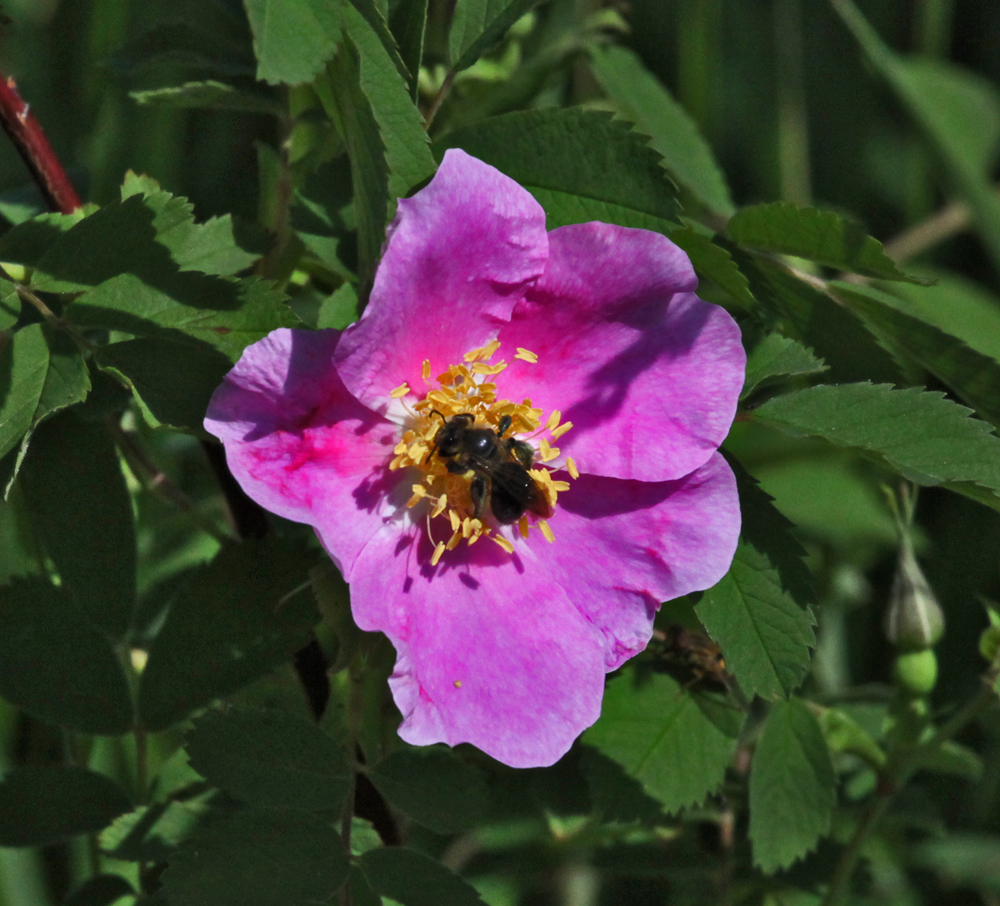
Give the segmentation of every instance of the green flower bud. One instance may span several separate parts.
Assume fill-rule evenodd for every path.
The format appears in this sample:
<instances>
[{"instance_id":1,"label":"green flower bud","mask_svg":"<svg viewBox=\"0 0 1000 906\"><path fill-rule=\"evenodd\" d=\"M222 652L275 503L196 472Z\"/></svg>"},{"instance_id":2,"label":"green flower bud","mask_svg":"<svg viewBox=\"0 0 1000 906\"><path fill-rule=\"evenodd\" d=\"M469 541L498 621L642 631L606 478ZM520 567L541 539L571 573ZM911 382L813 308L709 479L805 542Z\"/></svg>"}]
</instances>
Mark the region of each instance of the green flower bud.
<instances>
[{"instance_id":1,"label":"green flower bud","mask_svg":"<svg viewBox=\"0 0 1000 906\"><path fill-rule=\"evenodd\" d=\"M915 558L909 538L904 538L890 594L889 605L885 619L885 631L888 638L895 646L905 651L929 649L940 639L944 629L944 617L936 598Z\"/></svg>"},{"instance_id":2,"label":"green flower bud","mask_svg":"<svg viewBox=\"0 0 1000 906\"><path fill-rule=\"evenodd\" d=\"M902 653L897 656L894 667L894 677L898 687L915 696L925 696L931 692L936 684L937 674L937 661L935 653L930 649Z\"/></svg>"}]
</instances>

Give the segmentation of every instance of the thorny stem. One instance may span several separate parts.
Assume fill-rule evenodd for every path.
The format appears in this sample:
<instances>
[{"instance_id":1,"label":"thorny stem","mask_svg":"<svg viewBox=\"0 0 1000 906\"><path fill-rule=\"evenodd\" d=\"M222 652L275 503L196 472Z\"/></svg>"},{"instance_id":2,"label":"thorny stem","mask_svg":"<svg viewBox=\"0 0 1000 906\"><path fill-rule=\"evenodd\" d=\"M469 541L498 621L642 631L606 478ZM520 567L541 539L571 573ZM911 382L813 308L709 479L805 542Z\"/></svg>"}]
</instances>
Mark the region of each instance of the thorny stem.
<instances>
[{"instance_id":1,"label":"thorny stem","mask_svg":"<svg viewBox=\"0 0 1000 906\"><path fill-rule=\"evenodd\" d=\"M229 537L201 514L191 499L180 490L156 464L131 432L126 431L113 419L109 419L109 427L117 445L121 451L134 475L143 483L147 491L156 494L169 503L192 517L198 526L221 543L228 541Z\"/></svg>"},{"instance_id":2,"label":"thorny stem","mask_svg":"<svg viewBox=\"0 0 1000 906\"><path fill-rule=\"evenodd\" d=\"M983 685L979 692L937 729L928 741L918 746L902 758L894 771L881 777L875 800L867 808L846 848L842 854L831 879L830 886L820 906L836 906L843 898L847 890L864 847L884 816L895 796L919 767L920 757L928 752L939 748L996 701L994 686L1000 673L1000 663L995 662L983 677Z\"/></svg>"},{"instance_id":3,"label":"thorny stem","mask_svg":"<svg viewBox=\"0 0 1000 906\"><path fill-rule=\"evenodd\" d=\"M426 116L424 125L425 131L429 131L430 127L440 108L450 91L456 75L455 71L449 70L433 100Z\"/></svg>"},{"instance_id":4,"label":"thorny stem","mask_svg":"<svg viewBox=\"0 0 1000 906\"><path fill-rule=\"evenodd\" d=\"M21 156L46 199L50 209L68 214L81 207L81 202L60 161L53 151L39 122L29 110L29 106L20 96L13 78L0 76L0 122Z\"/></svg>"}]
</instances>

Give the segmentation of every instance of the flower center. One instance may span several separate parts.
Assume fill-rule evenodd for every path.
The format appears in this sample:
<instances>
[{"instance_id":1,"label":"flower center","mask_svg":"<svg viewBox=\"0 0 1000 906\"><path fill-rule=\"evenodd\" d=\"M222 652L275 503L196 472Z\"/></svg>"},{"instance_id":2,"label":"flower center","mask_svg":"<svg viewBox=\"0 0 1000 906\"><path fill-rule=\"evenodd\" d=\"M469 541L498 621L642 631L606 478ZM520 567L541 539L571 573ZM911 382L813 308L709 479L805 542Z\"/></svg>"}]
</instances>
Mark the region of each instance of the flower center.
<instances>
[{"instance_id":1,"label":"flower center","mask_svg":"<svg viewBox=\"0 0 1000 906\"><path fill-rule=\"evenodd\" d=\"M506 361L488 364L500 345L497 340L465 354L462 364L452 365L436 378L436 388L430 380L430 362L423 361L422 378L430 388L421 400L406 407L412 418L395 449L389 469L413 468L420 475L407 506L428 505L427 531L434 543L433 520L446 520L450 528L449 540L436 542L430 564L436 565L445 551L455 549L463 540L471 546L485 535L511 554L515 550L511 539L501 534L501 525L516 525L520 536L525 539L534 525L550 543L555 539L546 518L552 514L559 493L569 489L569 482L552 479L552 470L545 464L561 456L558 448L550 445L573 426L570 422L560 423L561 413L555 409L543 423L541 410L533 407L530 398L519 404L506 399L498 399L495 378L509 366ZM537 355L519 347L514 358L528 365L538 362ZM406 383L392 391L391 397L401 400L413 392ZM565 470L575 479L579 474L571 457L565 459ZM537 448L517 434L537 438Z\"/></svg>"}]
</instances>

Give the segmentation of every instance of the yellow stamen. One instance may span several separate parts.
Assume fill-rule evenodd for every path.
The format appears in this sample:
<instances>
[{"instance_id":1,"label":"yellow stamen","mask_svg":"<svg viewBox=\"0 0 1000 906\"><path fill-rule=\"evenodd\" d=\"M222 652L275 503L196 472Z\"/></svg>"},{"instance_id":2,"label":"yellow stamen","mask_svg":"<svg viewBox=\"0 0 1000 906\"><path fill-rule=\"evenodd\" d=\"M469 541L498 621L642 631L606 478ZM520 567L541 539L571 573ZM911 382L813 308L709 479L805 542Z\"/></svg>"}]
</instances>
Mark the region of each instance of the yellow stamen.
<instances>
[{"instance_id":1,"label":"yellow stamen","mask_svg":"<svg viewBox=\"0 0 1000 906\"><path fill-rule=\"evenodd\" d=\"M453 684L455 688L461 688L463 683L459 680L455 680Z\"/></svg>"},{"instance_id":2,"label":"yellow stamen","mask_svg":"<svg viewBox=\"0 0 1000 906\"><path fill-rule=\"evenodd\" d=\"M562 424L550 431L550 434L553 440L557 439L570 430L573 426L573 422L567 422Z\"/></svg>"},{"instance_id":3,"label":"yellow stamen","mask_svg":"<svg viewBox=\"0 0 1000 906\"><path fill-rule=\"evenodd\" d=\"M499 535L491 535L490 538L510 555L514 552L514 545L506 538Z\"/></svg>"},{"instance_id":4,"label":"yellow stamen","mask_svg":"<svg viewBox=\"0 0 1000 906\"><path fill-rule=\"evenodd\" d=\"M546 465L562 455L552 442L571 426L560 424L561 412L554 410L542 424L545 414L527 398L521 403L498 397L498 377L508 366L508 361L488 364L501 344L493 340L444 370L432 385L430 359L422 362L421 375L427 385L423 398L405 404L411 418L391 454L390 469L397 470L405 468L413 470L412 494L407 506L418 508L433 549L430 563L437 565L445 550L454 550L463 542L472 545L485 535L511 555L520 540L527 539L534 524L551 543L554 536L548 524L530 512L518 517L515 534L500 533L490 512L489 494L483 503L487 516L481 518L474 515L482 504L472 496L472 483L477 481L489 488L492 471L462 448L461 433L450 435L458 450L442 455L440 438L456 416L468 416L465 428L498 432L502 423L504 443L495 454L513 460L521 458L523 447L506 446L526 436L538 447L528 471L548 509L554 509L559 494L569 489L569 482L553 480L555 465ZM445 542L438 544L433 531L433 519L445 516L450 532ZM538 362L538 356L519 346L516 358L526 362ZM394 392L396 399L413 392L406 383ZM564 468L571 477L579 476L571 459ZM460 475L452 471L458 462L465 469Z\"/></svg>"},{"instance_id":5,"label":"yellow stamen","mask_svg":"<svg viewBox=\"0 0 1000 906\"><path fill-rule=\"evenodd\" d=\"M568 456L565 461L565 465L568 472L573 479L578 479L580 474L573 458Z\"/></svg>"},{"instance_id":6,"label":"yellow stamen","mask_svg":"<svg viewBox=\"0 0 1000 906\"><path fill-rule=\"evenodd\" d=\"M407 395L410 391L409 385L405 382L389 392L392 399L399 399Z\"/></svg>"},{"instance_id":7,"label":"yellow stamen","mask_svg":"<svg viewBox=\"0 0 1000 906\"><path fill-rule=\"evenodd\" d=\"M560 450L557 448L552 448L544 438L539 440L539 444L540 458L543 463L548 462L556 458L560 455Z\"/></svg>"},{"instance_id":8,"label":"yellow stamen","mask_svg":"<svg viewBox=\"0 0 1000 906\"><path fill-rule=\"evenodd\" d=\"M550 543L554 543L554 534L546 519L538 519L538 526L546 540Z\"/></svg>"}]
</instances>

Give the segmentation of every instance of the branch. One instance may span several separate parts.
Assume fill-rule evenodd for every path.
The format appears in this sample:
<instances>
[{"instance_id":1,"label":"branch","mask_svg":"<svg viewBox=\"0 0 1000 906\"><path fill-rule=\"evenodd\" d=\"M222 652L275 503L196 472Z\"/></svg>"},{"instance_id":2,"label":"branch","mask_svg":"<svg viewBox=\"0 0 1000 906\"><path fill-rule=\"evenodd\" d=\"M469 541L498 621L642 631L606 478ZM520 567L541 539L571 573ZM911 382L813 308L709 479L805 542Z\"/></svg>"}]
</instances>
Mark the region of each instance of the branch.
<instances>
[{"instance_id":1,"label":"branch","mask_svg":"<svg viewBox=\"0 0 1000 906\"><path fill-rule=\"evenodd\" d=\"M0 74L0 121L45 197L50 209L68 214L81 207L81 202L61 163L51 147L42 127L18 92L14 79L10 77L4 79Z\"/></svg>"}]
</instances>

